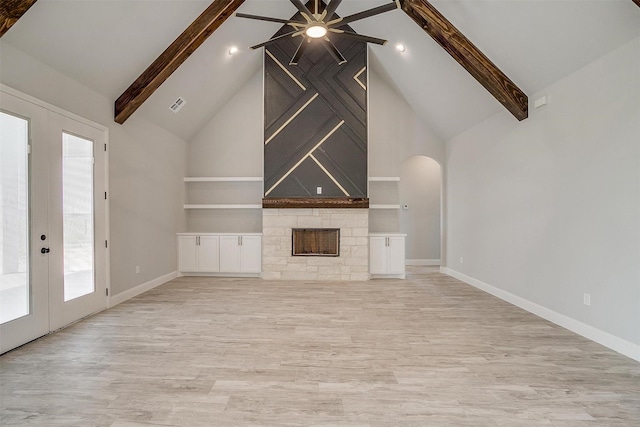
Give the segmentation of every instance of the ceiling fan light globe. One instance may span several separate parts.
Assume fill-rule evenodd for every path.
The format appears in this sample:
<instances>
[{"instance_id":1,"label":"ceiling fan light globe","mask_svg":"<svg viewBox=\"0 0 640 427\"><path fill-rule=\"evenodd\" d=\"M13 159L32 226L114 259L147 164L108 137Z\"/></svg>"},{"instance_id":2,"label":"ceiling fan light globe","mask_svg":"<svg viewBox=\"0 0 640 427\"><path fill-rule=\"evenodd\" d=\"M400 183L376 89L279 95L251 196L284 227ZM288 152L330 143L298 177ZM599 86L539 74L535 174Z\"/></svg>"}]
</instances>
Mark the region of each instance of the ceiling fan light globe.
<instances>
[{"instance_id":1,"label":"ceiling fan light globe","mask_svg":"<svg viewBox=\"0 0 640 427\"><path fill-rule=\"evenodd\" d=\"M321 25L312 25L307 28L305 32L308 37L313 38L320 38L324 37L327 33L327 29L325 26Z\"/></svg>"}]
</instances>

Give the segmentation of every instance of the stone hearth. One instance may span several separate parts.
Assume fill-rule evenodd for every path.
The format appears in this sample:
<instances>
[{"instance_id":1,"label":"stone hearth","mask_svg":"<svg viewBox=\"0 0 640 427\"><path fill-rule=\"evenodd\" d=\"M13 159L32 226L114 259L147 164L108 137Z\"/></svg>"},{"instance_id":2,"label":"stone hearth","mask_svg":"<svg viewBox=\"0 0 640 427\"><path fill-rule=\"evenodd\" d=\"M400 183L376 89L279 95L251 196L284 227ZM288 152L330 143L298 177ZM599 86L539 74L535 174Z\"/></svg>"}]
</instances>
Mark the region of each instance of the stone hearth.
<instances>
[{"instance_id":1,"label":"stone hearth","mask_svg":"<svg viewBox=\"0 0 640 427\"><path fill-rule=\"evenodd\" d=\"M369 279L368 209L340 209L263 209L263 269L262 277L266 280L316 280L339 281L361 281ZM292 257L292 228L340 228L340 257Z\"/></svg>"}]
</instances>

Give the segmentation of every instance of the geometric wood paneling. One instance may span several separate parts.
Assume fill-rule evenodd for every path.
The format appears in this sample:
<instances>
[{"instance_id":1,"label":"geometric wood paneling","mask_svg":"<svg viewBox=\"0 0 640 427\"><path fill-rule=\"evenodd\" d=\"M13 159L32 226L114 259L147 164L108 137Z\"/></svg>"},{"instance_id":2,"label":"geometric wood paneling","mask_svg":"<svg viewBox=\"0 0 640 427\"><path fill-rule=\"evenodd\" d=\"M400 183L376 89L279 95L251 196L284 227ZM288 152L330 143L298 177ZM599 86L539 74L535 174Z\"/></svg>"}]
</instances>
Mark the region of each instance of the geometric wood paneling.
<instances>
[{"instance_id":1,"label":"geometric wood paneling","mask_svg":"<svg viewBox=\"0 0 640 427\"><path fill-rule=\"evenodd\" d=\"M341 65L318 43L312 42L296 65L288 65L302 39L288 37L265 48L265 134L264 161L265 197L272 198L295 197L367 197L367 71L367 43L345 38L333 37L332 41L348 62ZM291 27L285 26L273 36L291 32ZM316 187L322 187L322 195L316 195ZM304 19L297 13L292 20ZM351 31L346 25L343 29Z\"/></svg>"}]
</instances>

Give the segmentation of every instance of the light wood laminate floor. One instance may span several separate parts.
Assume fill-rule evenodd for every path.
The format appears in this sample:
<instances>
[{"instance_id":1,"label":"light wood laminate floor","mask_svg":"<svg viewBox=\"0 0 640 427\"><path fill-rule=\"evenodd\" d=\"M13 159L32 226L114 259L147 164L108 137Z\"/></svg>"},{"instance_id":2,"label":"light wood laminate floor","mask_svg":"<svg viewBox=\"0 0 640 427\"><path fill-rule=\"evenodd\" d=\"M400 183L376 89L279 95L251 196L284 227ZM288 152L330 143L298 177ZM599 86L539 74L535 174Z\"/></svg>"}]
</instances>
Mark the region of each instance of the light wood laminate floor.
<instances>
[{"instance_id":1,"label":"light wood laminate floor","mask_svg":"<svg viewBox=\"0 0 640 427\"><path fill-rule=\"evenodd\" d=\"M254 279L180 278L54 334L7 353L0 358L1 425L82 426L368 426L640 426L640 364L429 268L412 268L406 280L377 280L359 283L271 282Z\"/></svg>"}]
</instances>

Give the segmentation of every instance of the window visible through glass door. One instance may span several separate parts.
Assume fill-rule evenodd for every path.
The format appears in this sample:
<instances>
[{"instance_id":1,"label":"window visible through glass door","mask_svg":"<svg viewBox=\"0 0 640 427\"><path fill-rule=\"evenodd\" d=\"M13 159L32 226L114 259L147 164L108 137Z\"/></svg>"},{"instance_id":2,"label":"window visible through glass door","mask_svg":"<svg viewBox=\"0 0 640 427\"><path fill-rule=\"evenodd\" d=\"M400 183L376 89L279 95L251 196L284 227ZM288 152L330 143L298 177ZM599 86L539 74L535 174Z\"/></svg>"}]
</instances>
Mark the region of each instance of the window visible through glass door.
<instances>
[{"instance_id":1,"label":"window visible through glass door","mask_svg":"<svg viewBox=\"0 0 640 427\"><path fill-rule=\"evenodd\" d=\"M63 133L62 143L63 161L63 236L64 266L64 302L92 293L95 289L94 272L94 205L93 201L94 187L93 168L94 170L93 141L89 140L67 133Z\"/></svg>"},{"instance_id":2,"label":"window visible through glass door","mask_svg":"<svg viewBox=\"0 0 640 427\"><path fill-rule=\"evenodd\" d=\"M30 314L29 241L29 201L28 158L29 124L28 120L0 112L0 301L0 323L5 323Z\"/></svg>"}]
</instances>

